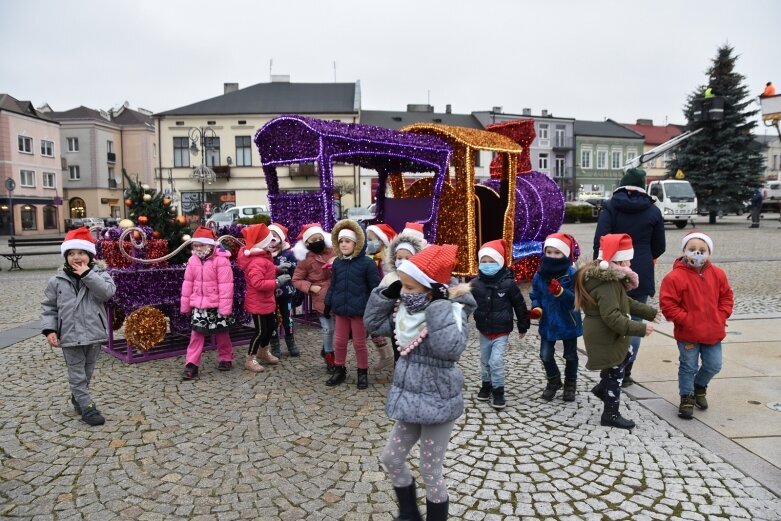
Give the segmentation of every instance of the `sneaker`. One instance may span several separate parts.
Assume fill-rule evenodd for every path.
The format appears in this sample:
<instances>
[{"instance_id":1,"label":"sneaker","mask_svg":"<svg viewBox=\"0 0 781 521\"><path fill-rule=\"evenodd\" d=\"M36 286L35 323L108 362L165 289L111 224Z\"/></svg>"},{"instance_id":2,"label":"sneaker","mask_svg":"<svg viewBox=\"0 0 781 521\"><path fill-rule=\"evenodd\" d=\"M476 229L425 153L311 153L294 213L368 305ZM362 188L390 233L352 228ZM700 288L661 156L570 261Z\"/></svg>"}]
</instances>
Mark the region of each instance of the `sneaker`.
<instances>
[{"instance_id":1,"label":"sneaker","mask_svg":"<svg viewBox=\"0 0 781 521\"><path fill-rule=\"evenodd\" d=\"M245 369L246 369L254 373L259 373L265 370L263 367L253 355L247 355L245 359Z\"/></svg>"},{"instance_id":2,"label":"sneaker","mask_svg":"<svg viewBox=\"0 0 781 521\"><path fill-rule=\"evenodd\" d=\"M504 394L504 387L498 387L493 389L492 393L493 399L491 404L493 408L498 409L502 409L506 407L506 402Z\"/></svg>"},{"instance_id":3,"label":"sneaker","mask_svg":"<svg viewBox=\"0 0 781 521\"><path fill-rule=\"evenodd\" d=\"M198 366L191 363L187 363L185 367L183 374L183 379L190 380L194 379L198 377Z\"/></svg>"},{"instance_id":4,"label":"sneaker","mask_svg":"<svg viewBox=\"0 0 781 521\"><path fill-rule=\"evenodd\" d=\"M82 413L80 405L78 403L73 395L71 395L70 400L76 414L81 415Z\"/></svg>"},{"instance_id":5,"label":"sneaker","mask_svg":"<svg viewBox=\"0 0 781 521\"><path fill-rule=\"evenodd\" d=\"M482 385L477 395L476 399L480 401L489 401L490 397L491 397L492 385L490 382L482 382Z\"/></svg>"},{"instance_id":6,"label":"sneaker","mask_svg":"<svg viewBox=\"0 0 781 521\"><path fill-rule=\"evenodd\" d=\"M91 402L87 407L82 414L82 420L89 425L94 426L102 425L105 423L105 419L96 408L95 404Z\"/></svg>"},{"instance_id":7,"label":"sneaker","mask_svg":"<svg viewBox=\"0 0 781 521\"><path fill-rule=\"evenodd\" d=\"M230 371L232 368L232 361L220 361L218 364L218 370L221 371Z\"/></svg>"}]
</instances>

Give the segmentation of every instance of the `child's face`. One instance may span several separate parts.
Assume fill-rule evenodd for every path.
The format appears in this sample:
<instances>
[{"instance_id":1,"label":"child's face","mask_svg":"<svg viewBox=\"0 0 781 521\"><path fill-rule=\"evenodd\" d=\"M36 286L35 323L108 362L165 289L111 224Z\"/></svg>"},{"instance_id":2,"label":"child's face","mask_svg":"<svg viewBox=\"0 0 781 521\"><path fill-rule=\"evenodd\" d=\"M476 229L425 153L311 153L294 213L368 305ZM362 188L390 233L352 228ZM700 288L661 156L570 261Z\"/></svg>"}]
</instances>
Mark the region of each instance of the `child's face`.
<instances>
[{"instance_id":1,"label":"child's face","mask_svg":"<svg viewBox=\"0 0 781 521\"><path fill-rule=\"evenodd\" d=\"M85 251L77 249L72 249L67 252L66 260L69 266L74 270L83 266L88 265L89 261L89 255Z\"/></svg>"},{"instance_id":2,"label":"child's face","mask_svg":"<svg viewBox=\"0 0 781 521\"><path fill-rule=\"evenodd\" d=\"M270 231L272 237L272 241L269 247L271 251L277 251L283 249L283 242L280 236L274 230Z\"/></svg>"},{"instance_id":3,"label":"child's face","mask_svg":"<svg viewBox=\"0 0 781 521\"><path fill-rule=\"evenodd\" d=\"M318 234L314 234L307 239L305 243L308 246L318 241L324 241L324 237L322 234L316 233Z\"/></svg>"},{"instance_id":4,"label":"child's face","mask_svg":"<svg viewBox=\"0 0 781 521\"><path fill-rule=\"evenodd\" d=\"M402 283L402 292L409 294L418 294L423 293L429 291L429 289L407 274L402 272L398 272L399 277Z\"/></svg>"},{"instance_id":5,"label":"child's face","mask_svg":"<svg viewBox=\"0 0 781 521\"><path fill-rule=\"evenodd\" d=\"M479 259L480 264L481 263L484 263L497 264L495 260L495 259L489 256L484 256Z\"/></svg>"},{"instance_id":6,"label":"child's face","mask_svg":"<svg viewBox=\"0 0 781 521\"><path fill-rule=\"evenodd\" d=\"M547 246L544 251L544 255L547 257L554 258L563 258L564 256L563 252L551 246Z\"/></svg>"},{"instance_id":7,"label":"child's face","mask_svg":"<svg viewBox=\"0 0 781 521\"><path fill-rule=\"evenodd\" d=\"M405 260L411 257L412 253L409 251L405 249L401 249L396 251L395 258L398 261Z\"/></svg>"},{"instance_id":8,"label":"child's face","mask_svg":"<svg viewBox=\"0 0 781 521\"><path fill-rule=\"evenodd\" d=\"M695 238L688 241L685 246L683 252L697 252L706 255L710 253L706 242L699 238Z\"/></svg>"},{"instance_id":9,"label":"child's face","mask_svg":"<svg viewBox=\"0 0 781 521\"><path fill-rule=\"evenodd\" d=\"M207 253L210 251L211 247L210 245L199 243L191 243L192 250L195 252L203 252Z\"/></svg>"},{"instance_id":10,"label":"child's face","mask_svg":"<svg viewBox=\"0 0 781 521\"><path fill-rule=\"evenodd\" d=\"M355 242L350 239L346 237L342 237L344 238L339 239L339 249L342 255L347 256L351 256L355 249Z\"/></svg>"}]
</instances>

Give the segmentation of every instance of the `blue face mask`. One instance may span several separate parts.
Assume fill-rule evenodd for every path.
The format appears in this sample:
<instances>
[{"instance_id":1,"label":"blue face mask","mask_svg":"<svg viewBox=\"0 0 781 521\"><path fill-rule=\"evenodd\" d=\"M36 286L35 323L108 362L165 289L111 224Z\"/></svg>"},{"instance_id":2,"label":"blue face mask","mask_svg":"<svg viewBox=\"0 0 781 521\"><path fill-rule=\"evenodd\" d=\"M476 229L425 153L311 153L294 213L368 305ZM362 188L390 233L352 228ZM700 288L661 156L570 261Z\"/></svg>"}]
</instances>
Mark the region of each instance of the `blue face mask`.
<instances>
[{"instance_id":1,"label":"blue face mask","mask_svg":"<svg viewBox=\"0 0 781 521\"><path fill-rule=\"evenodd\" d=\"M496 263L480 263L478 269L483 275L490 276L496 275L500 270L502 266Z\"/></svg>"}]
</instances>

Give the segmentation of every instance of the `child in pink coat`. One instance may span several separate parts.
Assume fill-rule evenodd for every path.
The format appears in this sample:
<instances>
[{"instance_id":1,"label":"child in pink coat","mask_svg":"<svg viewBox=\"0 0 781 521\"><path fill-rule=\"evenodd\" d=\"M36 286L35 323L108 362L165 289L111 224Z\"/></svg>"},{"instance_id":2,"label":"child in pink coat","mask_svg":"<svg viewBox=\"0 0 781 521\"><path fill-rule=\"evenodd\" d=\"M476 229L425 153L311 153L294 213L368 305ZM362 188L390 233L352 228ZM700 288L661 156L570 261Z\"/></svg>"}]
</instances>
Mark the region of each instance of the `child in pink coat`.
<instances>
[{"instance_id":1,"label":"child in pink coat","mask_svg":"<svg viewBox=\"0 0 781 521\"><path fill-rule=\"evenodd\" d=\"M183 314L192 312L191 323L191 338L187 349L185 370L183 374L184 380L197 378L206 334L215 335L218 347L218 370L227 371L232 368L233 352L229 329L233 323L232 310L234 291L233 271L229 259L231 253L217 246L215 234L211 229L201 226L194 233L192 243L192 255L187 264L181 294L180 309Z\"/></svg>"},{"instance_id":2,"label":"child in pink coat","mask_svg":"<svg viewBox=\"0 0 781 521\"><path fill-rule=\"evenodd\" d=\"M249 347L245 362L245 369L255 373L264 372L263 368L257 358L271 365L277 364L280 360L270 353L269 346L272 335L276 327L276 305L275 290L290 281L290 275L282 274L278 276L271 252L276 244L276 239L265 224L256 224L241 230L245 240L245 246L241 248L238 254L238 265L244 274L247 288L244 305L245 310L252 315L255 333Z\"/></svg>"}]
</instances>

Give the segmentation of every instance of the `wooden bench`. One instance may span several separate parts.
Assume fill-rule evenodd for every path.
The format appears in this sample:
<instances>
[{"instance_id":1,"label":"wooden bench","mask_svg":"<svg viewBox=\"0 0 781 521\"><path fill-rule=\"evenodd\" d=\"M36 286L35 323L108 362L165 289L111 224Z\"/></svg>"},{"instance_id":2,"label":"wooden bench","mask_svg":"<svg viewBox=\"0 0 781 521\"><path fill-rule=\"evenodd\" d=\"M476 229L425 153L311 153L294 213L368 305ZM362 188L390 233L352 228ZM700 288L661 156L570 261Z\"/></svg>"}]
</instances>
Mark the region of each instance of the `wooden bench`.
<instances>
[{"instance_id":1,"label":"wooden bench","mask_svg":"<svg viewBox=\"0 0 781 521\"><path fill-rule=\"evenodd\" d=\"M11 261L11 267L9 271L22 270L19 264L19 260L25 256L61 254L60 250L54 251L45 251L17 252L17 248L23 247L44 246L60 246L64 240L64 237L46 238L19 238L11 236L8 241L8 246L12 249L12 253L4 253L0 254L7 259Z\"/></svg>"}]
</instances>

